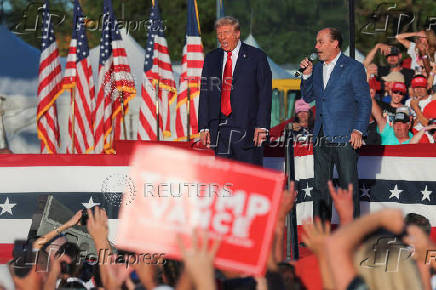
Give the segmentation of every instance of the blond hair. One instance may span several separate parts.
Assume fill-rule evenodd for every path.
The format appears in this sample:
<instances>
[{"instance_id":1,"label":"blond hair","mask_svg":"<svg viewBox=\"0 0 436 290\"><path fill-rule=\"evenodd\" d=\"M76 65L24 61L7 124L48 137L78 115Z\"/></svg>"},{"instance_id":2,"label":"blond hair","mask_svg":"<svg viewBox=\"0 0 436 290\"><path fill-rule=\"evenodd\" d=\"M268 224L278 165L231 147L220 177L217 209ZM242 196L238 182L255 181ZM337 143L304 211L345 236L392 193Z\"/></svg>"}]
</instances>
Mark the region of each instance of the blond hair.
<instances>
[{"instance_id":1,"label":"blond hair","mask_svg":"<svg viewBox=\"0 0 436 290\"><path fill-rule=\"evenodd\" d=\"M433 30L426 30L425 33L427 38L428 48L428 52L429 56L433 62L435 61L434 56L436 49L436 36Z\"/></svg>"},{"instance_id":2,"label":"blond hair","mask_svg":"<svg viewBox=\"0 0 436 290\"><path fill-rule=\"evenodd\" d=\"M219 27L228 25L233 26L234 30L236 31L240 31L240 25L239 20L231 16L226 16L216 20L215 25L215 30Z\"/></svg>"},{"instance_id":3,"label":"blond hair","mask_svg":"<svg viewBox=\"0 0 436 290\"><path fill-rule=\"evenodd\" d=\"M379 243L381 238L386 238L386 236L374 236L366 241L357 249L353 259L353 263L358 272L358 275L362 277L369 289L398 290L408 290L410 289L419 290L423 288L418 269L414 260L403 251L399 251L399 255L391 259L394 255L393 246L398 246L404 250L407 246L401 246L401 242L388 243L385 248ZM375 254L379 257L391 257L384 265L375 263Z\"/></svg>"}]
</instances>

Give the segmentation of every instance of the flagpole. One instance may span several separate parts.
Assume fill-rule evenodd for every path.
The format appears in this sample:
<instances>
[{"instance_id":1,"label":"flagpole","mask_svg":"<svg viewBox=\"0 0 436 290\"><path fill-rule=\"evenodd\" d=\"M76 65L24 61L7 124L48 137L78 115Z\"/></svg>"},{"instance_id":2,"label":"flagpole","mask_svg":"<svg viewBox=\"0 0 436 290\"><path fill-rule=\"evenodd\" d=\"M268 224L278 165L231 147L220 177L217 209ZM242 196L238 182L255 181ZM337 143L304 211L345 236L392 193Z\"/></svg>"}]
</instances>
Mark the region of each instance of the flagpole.
<instances>
[{"instance_id":1,"label":"flagpole","mask_svg":"<svg viewBox=\"0 0 436 290\"><path fill-rule=\"evenodd\" d=\"M159 114L159 85L160 87L159 79L157 80L156 93L156 115L157 133L157 141L161 140L160 139L160 131Z\"/></svg>"},{"instance_id":2,"label":"flagpole","mask_svg":"<svg viewBox=\"0 0 436 290\"><path fill-rule=\"evenodd\" d=\"M159 106L159 99L160 81L160 76L158 76L156 90L156 108L157 126L157 141L160 141L160 130L159 113L160 113ZM160 59L160 52L161 51L157 50L157 54L158 54L157 58ZM153 0L152 1L153 8L155 5L155 1ZM154 39L154 42L156 42L156 37L158 37L158 35L156 35ZM160 26L159 29L160 31ZM158 69L159 71L159 68Z\"/></svg>"},{"instance_id":3,"label":"flagpole","mask_svg":"<svg viewBox=\"0 0 436 290\"><path fill-rule=\"evenodd\" d=\"M187 97L187 140L189 143L190 139L190 106L190 83L188 78Z\"/></svg>"},{"instance_id":4,"label":"flagpole","mask_svg":"<svg viewBox=\"0 0 436 290\"><path fill-rule=\"evenodd\" d=\"M75 89L73 88L71 88L70 91L72 99L72 144L71 153L74 154L75 152Z\"/></svg>"},{"instance_id":5,"label":"flagpole","mask_svg":"<svg viewBox=\"0 0 436 290\"><path fill-rule=\"evenodd\" d=\"M125 120L124 104L123 101L123 95L122 91L120 96L121 108L121 113L123 128L123 134L124 140L128 140L127 139L126 135L127 136Z\"/></svg>"},{"instance_id":6,"label":"flagpole","mask_svg":"<svg viewBox=\"0 0 436 290\"><path fill-rule=\"evenodd\" d=\"M5 111L4 113L3 103L6 99L2 96L0 96L0 150L7 150L9 149L7 140L6 135L6 133L4 125L4 118L3 120L4 115Z\"/></svg>"}]
</instances>

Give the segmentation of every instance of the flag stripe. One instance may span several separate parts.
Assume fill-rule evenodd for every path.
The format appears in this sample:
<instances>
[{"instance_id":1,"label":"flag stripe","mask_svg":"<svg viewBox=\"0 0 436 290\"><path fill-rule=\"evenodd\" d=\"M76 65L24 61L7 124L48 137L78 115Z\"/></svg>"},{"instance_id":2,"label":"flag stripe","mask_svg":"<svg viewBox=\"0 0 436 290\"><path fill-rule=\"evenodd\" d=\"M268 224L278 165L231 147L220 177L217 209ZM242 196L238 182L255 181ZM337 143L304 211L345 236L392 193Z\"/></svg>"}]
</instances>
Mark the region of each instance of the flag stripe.
<instances>
[{"instance_id":1,"label":"flag stripe","mask_svg":"<svg viewBox=\"0 0 436 290\"><path fill-rule=\"evenodd\" d=\"M191 139L198 137L198 100L202 69L204 61L203 47L199 33L198 16L196 12L196 0L188 0L188 7L186 37L186 43L183 49L182 66L182 73L180 79L179 93L177 97L176 114L176 121L175 128L177 136L177 140L186 140L188 135L188 129L190 134ZM187 128L187 118L189 117L190 128ZM189 105L188 102L188 87L189 89ZM188 111L187 106L189 106L189 115L187 117Z\"/></svg>"},{"instance_id":2,"label":"flag stripe","mask_svg":"<svg viewBox=\"0 0 436 290\"><path fill-rule=\"evenodd\" d=\"M42 36L40 61L38 79L38 87L37 92L38 98L37 113L37 135L41 142L41 153L57 153L59 149L59 127L57 117L56 103L55 102L57 98L63 91L62 85L61 70L59 59L59 54L54 34L53 23L51 22L48 1L46 0L43 5L43 19Z\"/></svg>"},{"instance_id":3,"label":"flag stripe","mask_svg":"<svg viewBox=\"0 0 436 290\"><path fill-rule=\"evenodd\" d=\"M433 169L436 159L430 147L415 145L414 150L410 147L402 146L385 146L378 148L362 148L358 163L360 204L361 214L372 212L385 207L399 208L403 210L405 214L413 212L423 215L430 220L432 226L436 227L436 173ZM297 224L301 225L304 219L312 218L313 210L313 205L312 201L316 193L314 189L314 178L312 148L298 146L293 149L299 155L294 157L296 188L297 192L296 207ZM332 222L337 224L339 220L335 211L332 216ZM416 150L421 152L419 157L407 156ZM338 174L334 171L333 177L336 182ZM422 156L423 152L429 153L427 157ZM398 155L402 150L402 157Z\"/></svg>"},{"instance_id":4,"label":"flag stripe","mask_svg":"<svg viewBox=\"0 0 436 290\"><path fill-rule=\"evenodd\" d=\"M50 71L51 71L50 67L54 64L52 63L57 60L59 56L59 51L58 53L57 45L54 43L50 45L51 46L41 53L44 57L41 61L40 63L39 70L39 74L42 74L48 67ZM48 57L47 55L48 53Z\"/></svg>"},{"instance_id":5,"label":"flag stripe","mask_svg":"<svg viewBox=\"0 0 436 290\"><path fill-rule=\"evenodd\" d=\"M148 31L144 64L144 74L141 89L141 93L139 121L137 135L138 140L163 140L172 136L171 112L177 93L173 73L167 42L164 36L164 30L162 25ZM157 4L152 7L150 14L150 19L155 23L162 23Z\"/></svg>"},{"instance_id":6,"label":"flag stripe","mask_svg":"<svg viewBox=\"0 0 436 290\"><path fill-rule=\"evenodd\" d=\"M80 154L93 152L94 144L94 134L92 118L93 110L92 98L94 94L94 86L91 66L88 63L89 51L88 42L84 26L76 20L84 17L78 0L74 1L74 19L72 35L73 35L70 45L69 52L67 59L67 69L65 73L63 82L64 86L72 88L70 91L71 95L71 107L68 125L67 153L76 153ZM74 86L70 85L72 77L75 81Z\"/></svg>"},{"instance_id":7,"label":"flag stripe","mask_svg":"<svg viewBox=\"0 0 436 290\"><path fill-rule=\"evenodd\" d=\"M104 26L100 43L100 61L96 102L96 106L93 113L95 144L95 152L100 153L114 153L113 146L114 140L119 140L123 138L123 120L128 108L128 102L135 97L136 92L134 80L128 63L126 50L125 50L121 35L116 25L116 21L110 0L104 0L104 12L108 17L104 17ZM123 101L118 100L121 96Z\"/></svg>"}]
</instances>

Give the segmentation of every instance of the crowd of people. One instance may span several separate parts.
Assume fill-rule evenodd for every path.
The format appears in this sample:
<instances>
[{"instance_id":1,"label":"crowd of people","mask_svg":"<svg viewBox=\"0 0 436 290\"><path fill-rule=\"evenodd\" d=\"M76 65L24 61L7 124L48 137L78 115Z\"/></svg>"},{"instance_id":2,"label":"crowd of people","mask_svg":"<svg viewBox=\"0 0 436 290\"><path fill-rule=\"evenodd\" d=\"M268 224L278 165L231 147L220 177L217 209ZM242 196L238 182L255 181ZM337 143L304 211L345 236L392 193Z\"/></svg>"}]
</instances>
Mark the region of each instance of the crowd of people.
<instances>
[{"instance_id":1,"label":"crowd of people","mask_svg":"<svg viewBox=\"0 0 436 290\"><path fill-rule=\"evenodd\" d=\"M368 54L363 63L366 69L372 102L372 112L368 134L367 145L393 145L427 143L435 143L436 123L436 37L433 30L414 33L405 33L397 35L397 44L389 45L382 43L377 43ZM381 63L374 62L378 53L380 55Z\"/></svg>"},{"instance_id":2,"label":"crowd of people","mask_svg":"<svg viewBox=\"0 0 436 290\"><path fill-rule=\"evenodd\" d=\"M296 195L293 182L288 191L283 192L282 200L273 234L272 243L264 277L254 277L232 271L214 269L215 255L220 247L220 240L214 240L211 244L207 232L193 231L191 247L187 247L181 238L177 238L182 257L181 261L171 260L164 256L154 263L138 262L134 253L115 248L108 238L108 219L104 208L87 209L88 219L86 223L87 230L94 242L96 253L106 253L96 258L82 258L78 244L67 240L63 232L83 222L82 215L84 211L79 211L65 224L41 237L34 237L14 249L13 258L8 264L10 274L14 283L15 289L153 289L157 290L184 289L222 289L231 290L242 289L265 290L304 289L316 279L316 273L320 274L323 289L432 289L433 272L436 267L436 259L427 251L435 249L435 245L430 238L431 227L428 219L417 214L411 213L404 217L402 211L397 209L385 209L353 220L353 189L351 183L347 189L335 188L331 180L328 185L330 194L339 216L339 225L334 231L329 221L316 218L303 222L302 244L313 252L300 261L289 261L285 259L283 248L286 216L295 203ZM299 262L308 259L314 260L312 266ZM34 259L37 252L39 259Z\"/></svg>"},{"instance_id":3,"label":"crowd of people","mask_svg":"<svg viewBox=\"0 0 436 290\"><path fill-rule=\"evenodd\" d=\"M273 243L268 261L267 272L264 277L252 277L230 271L219 271L214 268L214 257L220 246L220 241L216 240L209 245L208 233L199 231L193 231L191 247L186 247L181 237L177 238L182 257L181 261L172 260L162 255L152 264L136 258L138 254L115 248L108 238L108 220L105 209L97 206L91 210L79 211L64 224L43 236L31 237L25 242L14 244L13 259L8 264L10 274L14 283L15 289L152 289L160 290L173 289L300 289L291 288L295 281L293 266L287 263L283 263L283 237L285 225L285 217L292 207L296 196L293 185L291 190L284 192L283 201L278 214L277 224L273 233ZM65 231L86 222L87 231L92 238L95 248L95 255L83 257L78 244L67 240ZM85 222L82 217L85 213L89 217Z\"/></svg>"},{"instance_id":4,"label":"crowd of people","mask_svg":"<svg viewBox=\"0 0 436 290\"><path fill-rule=\"evenodd\" d=\"M372 48L363 61L366 70L372 103L372 110L368 130L365 141L365 145L389 145L412 144L435 144L436 136L436 37L432 30L413 33L406 33L397 35L397 43L393 45L378 43ZM301 127L298 115L304 107L304 111L308 105L302 100L297 100L295 104L295 112L296 118L293 129L298 134L310 134L311 126L306 122ZM302 133L302 127L307 129ZM414 37L414 41L407 40Z\"/></svg>"}]
</instances>

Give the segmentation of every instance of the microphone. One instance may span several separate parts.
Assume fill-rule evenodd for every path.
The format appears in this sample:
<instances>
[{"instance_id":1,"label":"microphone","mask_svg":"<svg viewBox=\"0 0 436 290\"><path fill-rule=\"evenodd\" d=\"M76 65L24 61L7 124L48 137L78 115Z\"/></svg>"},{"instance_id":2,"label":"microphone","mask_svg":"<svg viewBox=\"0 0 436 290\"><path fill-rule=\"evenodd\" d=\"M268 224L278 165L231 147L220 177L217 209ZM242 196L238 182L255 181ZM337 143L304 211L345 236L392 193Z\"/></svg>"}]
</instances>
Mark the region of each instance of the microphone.
<instances>
[{"instance_id":1,"label":"microphone","mask_svg":"<svg viewBox=\"0 0 436 290\"><path fill-rule=\"evenodd\" d=\"M309 61L312 62L317 60L318 58L318 54L316 53L311 53L309 57L308 58ZM301 76L303 72L307 67L303 67L305 68L300 68L296 71L294 76L296 77L300 77Z\"/></svg>"}]
</instances>

